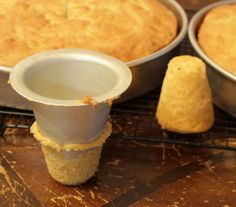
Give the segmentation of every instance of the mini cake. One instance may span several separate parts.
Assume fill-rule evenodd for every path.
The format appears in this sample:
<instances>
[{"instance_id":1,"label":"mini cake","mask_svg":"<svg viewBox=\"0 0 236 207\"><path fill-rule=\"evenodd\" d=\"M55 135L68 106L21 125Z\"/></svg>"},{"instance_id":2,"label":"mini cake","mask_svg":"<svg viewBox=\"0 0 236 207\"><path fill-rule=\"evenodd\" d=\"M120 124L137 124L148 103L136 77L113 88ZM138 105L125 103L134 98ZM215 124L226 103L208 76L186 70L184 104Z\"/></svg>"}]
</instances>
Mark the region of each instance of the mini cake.
<instances>
[{"instance_id":1,"label":"mini cake","mask_svg":"<svg viewBox=\"0 0 236 207\"><path fill-rule=\"evenodd\" d=\"M171 131L181 133L194 133L203 132L209 129L213 124L214 120L214 116L212 99L211 92L208 81L206 73L206 68L204 63L199 59L195 57L189 56L179 56L174 58L169 62L167 71L164 80L161 91L159 102L157 108L156 116L158 121L162 128Z\"/></svg>"},{"instance_id":2,"label":"mini cake","mask_svg":"<svg viewBox=\"0 0 236 207\"><path fill-rule=\"evenodd\" d=\"M146 56L162 48L167 45L176 37L177 31L177 20L172 11L156 0L105 0L101 1L93 0L86 1L72 0L44 0L38 1L24 0L18 1L14 0L10 0L0 3L0 33L1 37L0 42L0 65L5 66L14 66L18 62L24 58L35 53L48 50L63 48L77 48L95 50L111 55L123 61L129 61Z\"/></svg>"},{"instance_id":3,"label":"mini cake","mask_svg":"<svg viewBox=\"0 0 236 207\"><path fill-rule=\"evenodd\" d=\"M83 144L69 144L61 145L53 141L49 138L42 135L38 127L36 121L32 126L30 130L33 135L41 144L42 151L44 155L46 162L49 174L57 181L63 184L68 185L76 185L84 183L94 175L98 168L102 149L103 145L112 132L112 125L108 122L102 134L95 140L89 143Z\"/></svg>"},{"instance_id":4,"label":"mini cake","mask_svg":"<svg viewBox=\"0 0 236 207\"><path fill-rule=\"evenodd\" d=\"M100 155L101 157L102 146L97 147L81 151L58 151L50 146L40 145L45 158L49 174L57 181L65 185L76 185L84 183L94 175L99 165Z\"/></svg>"},{"instance_id":5,"label":"mini cake","mask_svg":"<svg viewBox=\"0 0 236 207\"><path fill-rule=\"evenodd\" d=\"M236 75L236 16L236 4L229 4L225 5L219 6L209 11L204 18L199 30L198 36L198 40L201 47L208 57L214 61L217 64L222 67L226 70Z\"/></svg>"}]
</instances>

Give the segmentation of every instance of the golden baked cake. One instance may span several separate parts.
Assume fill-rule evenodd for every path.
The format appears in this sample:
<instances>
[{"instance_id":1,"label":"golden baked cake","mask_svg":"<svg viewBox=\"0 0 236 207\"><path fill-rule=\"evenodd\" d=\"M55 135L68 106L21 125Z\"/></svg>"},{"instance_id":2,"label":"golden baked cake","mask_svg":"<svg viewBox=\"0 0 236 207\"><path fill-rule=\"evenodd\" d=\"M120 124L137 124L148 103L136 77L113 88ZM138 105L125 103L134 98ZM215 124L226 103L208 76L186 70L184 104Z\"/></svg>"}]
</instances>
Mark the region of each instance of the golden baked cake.
<instances>
[{"instance_id":1,"label":"golden baked cake","mask_svg":"<svg viewBox=\"0 0 236 207\"><path fill-rule=\"evenodd\" d=\"M194 133L203 132L209 129L213 125L214 119L213 105L211 93L206 73L206 67L202 60L198 58L191 56L179 56L174 58L169 62L167 71L164 80L161 91L159 102L157 108L156 116L158 121L162 128L171 131L181 133Z\"/></svg>"},{"instance_id":2,"label":"golden baked cake","mask_svg":"<svg viewBox=\"0 0 236 207\"><path fill-rule=\"evenodd\" d=\"M201 47L209 58L222 67L226 70L236 75L236 4L228 4L221 6L217 7L209 11L204 18L199 30L198 36L198 40Z\"/></svg>"},{"instance_id":3,"label":"golden baked cake","mask_svg":"<svg viewBox=\"0 0 236 207\"><path fill-rule=\"evenodd\" d=\"M107 139L111 134L112 130L112 126L108 121L103 132L97 139L93 141L88 143L78 144L69 144L61 145L55 142L50 138L43 135L40 131L36 122L35 121L30 130L34 137L40 142L42 151L43 152L49 174L57 181L63 184L68 185L76 185L84 183L94 175L98 169L103 145Z\"/></svg>"},{"instance_id":4,"label":"golden baked cake","mask_svg":"<svg viewBox=\"0 0 236 207\"><path fill-rule=\"evenodd\" d=\"M18 62L25 57L35 53L47 50L62 48L76 48L89 49L103 52L116 57L124 61L129 61L146 56L162 48L171 42L175 38L177 31L177 20L173 13L163 5L156 0L104 0L100 1L94 0L9 0L7 1L0 1L0 33L1 37L0 42L0 65L9 66L13 66Z\"/></svg>"},{"instance_id":5,"label":"golden baked cake","mask_svg":"<svg viewBox=\"0 0 236 207\"><path fill-rule=\"evenodd\" d=\"M101 146L83 151L68 152L66 151L57 151L53 148L41 144L41 148L44 155L47 166L48 171L51 176L57 181L62 184L69 185L76 185L84 183L89 179L94 176L94 175L98 169L100 159L102 150L102 146ZM70 158L71 154L73 158Z\"/></svg>"}]
</instances>

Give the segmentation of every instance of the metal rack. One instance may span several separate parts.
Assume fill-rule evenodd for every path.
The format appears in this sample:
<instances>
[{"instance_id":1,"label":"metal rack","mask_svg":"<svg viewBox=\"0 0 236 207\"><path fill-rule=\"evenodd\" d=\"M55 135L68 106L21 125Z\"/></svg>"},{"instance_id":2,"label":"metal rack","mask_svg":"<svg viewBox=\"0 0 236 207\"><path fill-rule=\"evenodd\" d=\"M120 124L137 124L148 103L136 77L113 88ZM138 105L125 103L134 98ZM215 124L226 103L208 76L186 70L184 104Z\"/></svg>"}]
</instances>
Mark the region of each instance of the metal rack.
<instances>
[{"instance_id":1,"label":"metal rack","mask_svg":"<svg viewBox=\"0 0 236 207\"><path fill-rule=\"evenodd\" d=\"M230 150L236 150L236 119L230 116L219 109L215 106L215 122L213 127L209 131L204 133L190 134L180 134L164 131L159 126L155 117L156 107L160 89L157 89L144 96L120 105L114 106L111 114L113 119L113 132L112 137L117 138L121 138L131 140L140 140L148 142L154 142L185 145Z\"/></svg>"},{"instance_id":2,"label":"metal rack","mask_svg":"<svg viewBox=\"0 0 236 207\"><path fill-rule=\"evenodd\" d=\"M28 111L15 109L6 107L0 107L0 137L3 137L5 130L9 128L10 128L29 129L32 124L34 121L34 116L32 111Z\"/></svg>"},{"instance_id":3,"label":"metal rack","mask_svg":"<svg viewBox=\"0 0 236 207\"><path fill-rule=\"evenodd\" d=\"M142 141L149 143L161 143L178 144L192 146L205 147L219 149L232 150L236 151L236 119L228 115L219 109L215 107L215 124L207 133L189 134L185 135L168 132L161 130L160 126L159 126L155 117L156 108L160 90L159 87L148 94L125 103L114 105L112 108L111 114L113 129L112 138ZM4 131L8 128L28 129L34 121L34 117L32 111L25 111L1 107L0 110L0 136L4 136Z\"/></svg>"}]
</instances>

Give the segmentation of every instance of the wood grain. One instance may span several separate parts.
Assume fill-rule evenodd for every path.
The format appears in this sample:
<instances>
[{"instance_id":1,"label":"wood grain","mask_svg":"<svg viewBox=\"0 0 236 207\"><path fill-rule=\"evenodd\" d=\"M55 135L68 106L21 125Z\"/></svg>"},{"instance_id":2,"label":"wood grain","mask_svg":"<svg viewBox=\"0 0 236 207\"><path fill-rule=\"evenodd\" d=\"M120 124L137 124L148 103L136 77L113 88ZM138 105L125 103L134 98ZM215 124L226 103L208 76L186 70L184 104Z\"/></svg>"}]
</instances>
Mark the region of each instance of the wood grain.
<instances>
[{"instance_id":1,"label":"wood grain","mask_svg":"<svg viewBox=\"0 0 236 207\"><path fill-rule=\"evenodd\" d=\"M127 141L110 138L104 147L100 164L99 170L95 177L85 184L75 187L64 186L56 182L49 176L42 153L38 144L26 130L24 133L18 133L15 141L11 143L8 133L0 143L1 164L10 180L10 185L6 176L0 173L0 202L4 206L82 206L172 206L221 206L226 205L233 206L236 202L236 164L235 160L236 156L235 152L227 151L211 150L196 148L186 148L179 146L146 143L134 141ZM25 146L15 146L15 143L21 143L20 140L24 140Z\"/></svg>"}]
</instances>

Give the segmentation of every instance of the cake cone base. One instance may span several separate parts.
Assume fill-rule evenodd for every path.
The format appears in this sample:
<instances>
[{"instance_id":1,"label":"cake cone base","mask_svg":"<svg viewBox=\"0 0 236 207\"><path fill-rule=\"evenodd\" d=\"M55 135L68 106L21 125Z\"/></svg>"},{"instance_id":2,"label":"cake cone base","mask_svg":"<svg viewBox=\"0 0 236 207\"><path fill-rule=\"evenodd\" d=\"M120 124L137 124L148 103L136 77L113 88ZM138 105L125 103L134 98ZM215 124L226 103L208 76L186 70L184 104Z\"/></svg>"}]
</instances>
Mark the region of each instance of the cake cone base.
<instances>
[{"instance_id":1,"label":"cake cone base","mask_svg":"<svg viewBox=\"0 0 236 207\"><path fill-rule=\"evenodd\" d=\"M84 183L92 177L93 177L98 169L100 159L103 145L112 132L112 126L108 121L103 132L97 139L92 142L83 144L70 144L62 145L55 143L51 137L45 137L40 131L36 122L31 126L31 132L33 135L41 144L42 151L44 155L48 170L49 174L57 181L62 184L69 185L76 185Z\"/></svg>"},{"instance_id":2,"label":"cake cone base","mask_svg":"<svg viewBox=\"0 0 236 207\"><path fill-rule=\"evenodd\" d=\"M42 145L41 147L45 158L49 174L57 181L62 184L69 185L76 185L84 183L93 177L98 168L102 149L102 146L94 148L81 151L58 151L48 146Z\"/></svg>"}]
</instances>

